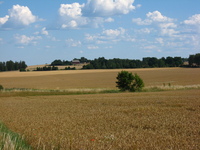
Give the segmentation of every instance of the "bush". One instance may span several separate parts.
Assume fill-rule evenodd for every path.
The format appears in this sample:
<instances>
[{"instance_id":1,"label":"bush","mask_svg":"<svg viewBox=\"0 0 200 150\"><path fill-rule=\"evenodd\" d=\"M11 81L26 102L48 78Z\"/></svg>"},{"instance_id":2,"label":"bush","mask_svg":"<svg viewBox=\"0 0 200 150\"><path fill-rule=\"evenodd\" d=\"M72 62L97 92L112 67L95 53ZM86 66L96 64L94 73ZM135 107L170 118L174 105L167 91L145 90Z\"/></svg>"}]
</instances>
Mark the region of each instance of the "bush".
<instances>
[{"instance_id":1,"label":"bush","mask_svg":"<svg viewBox=\"0 0 200 150\"><path fill-rule=\"evenodd\" d=\"M137 91L141 91L144 86L144 82L143 81L135 72L134 76L133 74L128 72L129 71L123 71L119 72L117 77L115 78L119 81L116 82L118 88L122 91L129 91L133 92Z\"/></svg>"},{"instance_id":2,"label":"bush","mask_svg":"<svg viewBox=\"0 0 200 150\"><path fill-rule=\"evenodd\" d=\"M2 85L0 85L0 91L4 89Z\"/></svg>"}]
</instances>

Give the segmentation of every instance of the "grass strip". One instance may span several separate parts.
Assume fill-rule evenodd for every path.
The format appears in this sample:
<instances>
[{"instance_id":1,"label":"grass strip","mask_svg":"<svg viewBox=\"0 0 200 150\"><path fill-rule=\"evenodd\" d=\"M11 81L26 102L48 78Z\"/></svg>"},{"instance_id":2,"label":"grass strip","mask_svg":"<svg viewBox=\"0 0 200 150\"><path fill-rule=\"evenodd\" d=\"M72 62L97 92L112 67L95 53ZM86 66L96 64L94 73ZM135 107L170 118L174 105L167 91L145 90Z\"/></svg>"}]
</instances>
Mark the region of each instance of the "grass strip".
<instances>
[{"instance_id":1,"label":"grass strip","mask_svg":"<svg viewBox=\"0 0 200 150\"><path fill-rule=\"evenodd\" d=\"M121 92L119 90L107 89L77 89L61 90L57 90L39 89L35 89L17 88L14 88L10 89L5 89L2 91L0 91L0 97L13 97L17 96L21 97L32 96L43 96L60 95L75 95L92 94L109 93L117 93Z\"/></svg>"},{"instance_id":2,"label":"grass strip","mask_svg":"<svg viewBox=\"0 0 200 150\"><path fill-rule=\"evenodd\" d=\"M119 93L123 92L117 89L78 89L71 89L61 90L43 89L37 89L19 88L6 88L0 91L0 97L17 97L36 96L42 96L61 95L75 95L94 94L98 94L115 93ZM146 87L140 92L153 92L170 91L183 90L196 89L200 89L200 85L198 84L199 85L194 85L178 86L180 85L172 86L152 86Z\"/></svg>"},{"instance_id":3,"label":"grass strip","mask_svg":"<svg viewBox=\"0 0 200 150\"><path fill-rule=\"evenodd\" d=\"M16 133L15 133L10 130L1 122L0 123L0 150L32 150L32 149L24 140L21 136Z\"/></svg>"}]
</instances>

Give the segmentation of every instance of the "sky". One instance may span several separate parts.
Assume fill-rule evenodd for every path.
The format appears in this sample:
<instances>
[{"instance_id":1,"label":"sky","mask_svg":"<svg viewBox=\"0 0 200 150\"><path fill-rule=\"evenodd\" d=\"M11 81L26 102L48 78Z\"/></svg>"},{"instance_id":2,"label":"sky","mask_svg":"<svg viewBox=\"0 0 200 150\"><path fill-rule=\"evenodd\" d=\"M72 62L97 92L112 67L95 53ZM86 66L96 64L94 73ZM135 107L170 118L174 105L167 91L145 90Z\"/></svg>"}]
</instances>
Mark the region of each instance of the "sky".
<instances>
[{"instance_id":1,"label":"sky","mask_svg":"<svg viewBox=\"0 0 200 150\"><path fill-rule=\"evenodd\" d=\"M0 0L0 61L25 61L27 65L31 65L48 64L57 59L66 60L71 60L75 58L85 57L89 59L104 57L107 59L117 58L126 59L141 59L144 57L156 57L158 58L171 56L172 57L179 56L185 58L192 54L200 53L200 0L41 0Z\"/></svg>"}]
</instances>

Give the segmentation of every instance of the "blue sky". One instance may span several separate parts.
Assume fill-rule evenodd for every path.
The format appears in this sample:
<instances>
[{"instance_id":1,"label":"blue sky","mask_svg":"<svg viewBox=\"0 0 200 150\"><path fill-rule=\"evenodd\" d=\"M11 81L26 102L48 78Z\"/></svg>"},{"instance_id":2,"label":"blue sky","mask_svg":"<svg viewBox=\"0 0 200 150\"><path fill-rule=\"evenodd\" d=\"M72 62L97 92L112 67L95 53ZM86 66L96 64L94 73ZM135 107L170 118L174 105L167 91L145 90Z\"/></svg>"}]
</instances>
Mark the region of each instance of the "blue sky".
<instances>
[{"instance_id":1,"label":"blue sky","mask_svg":"<svg viewBox=\"0 0 200 150\"><path fill-rule=\"evenodd\" d=\"M104 57L108 59L115 58L141 59L144 57L156 57L158 58L170 56L176 56L187 57L191 54L200 53L200 0L168 0L164 1L158 0L81 0L36 0L32 1L22 0L0 0L0 61L6 61L10 60L17 61L24 60L29 65L33 65L49 63L56 59L67 60L71 60L75 58L85 57L89 59Z\"/></svg>"}]
</instances>

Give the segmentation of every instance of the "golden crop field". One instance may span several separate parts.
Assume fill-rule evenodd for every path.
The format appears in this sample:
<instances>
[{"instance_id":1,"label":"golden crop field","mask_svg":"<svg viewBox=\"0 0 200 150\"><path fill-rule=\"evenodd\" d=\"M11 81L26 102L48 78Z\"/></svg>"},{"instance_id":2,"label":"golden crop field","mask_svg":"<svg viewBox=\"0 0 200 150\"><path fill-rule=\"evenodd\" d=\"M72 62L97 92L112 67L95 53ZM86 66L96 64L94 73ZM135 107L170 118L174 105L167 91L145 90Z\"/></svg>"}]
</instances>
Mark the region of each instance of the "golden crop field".
<instances>
[{"instance_id":1,"label":"golden crop field","mask_svg":"<svg viewBox=\"0 0 200 150\"><path fill-rule=\"evenodd\" d=\"M200 69L184 68L160 68L158 69L128 69L128 71L139 74L144 81L147 87L156 86L168 87L170 82L171 90L166 91L130 93L131 92L119 93L95 94L73 95L30 96L26 95L6 96L0 93L0 120L11 130L22 135L33 148L37 150L42 149L47 150L51 149L72 150L135 150L147 150L180 149L184 150L193 149L195 150L200 149L200 87ZM0 73L0 84L7 88L24 88L47 89L116 89L115 84L117 73L122 70L73 70L68 71L34 72L8 72ZM173 88L171 87L190 87L189 89Z\"/></svg>"},{"instance_id":2,"label":"golden crop field","mask_svg":"<svg viewBox=\"0 0 200 150\"><path fill-rule=\"evenodd\" d=\"M91 95L47 96L23 97L4 97L0 99L0 118L8 127L14 131L23 135L28 142L35 149L61 149L66 150L70 149L81 150L79 149L99 150L112 149L110 150L126 149L130 150L139 149L157 149L161 150L166 149L181 149L185 150L192 149L200 149L200 124L200 89L192 90L185 90L158 92L136 93L99 94Z\"/></svg>"},{"instance_id":3,"label":"golden crop field","mask_svg":"<svg viewBox=\"0 0 200 150\"><path fill-rule=\"evenodd\" d=\"M77 89L94 88L98 89L99 88L116 89L116 83L115 85L117 73L122 70L116 69L111 70L70 70L66 71L34 72L4 72L0 73L0 84L7 88L23 88L46 89ZM198 68L155 68L151 69L127 69L127 71L134 73L138 73L144 81L146 86L161 86L164 84L178 85L182 86L191 85L196 85L200 84L200 69Z\"/></svg>"}]
</instances>

